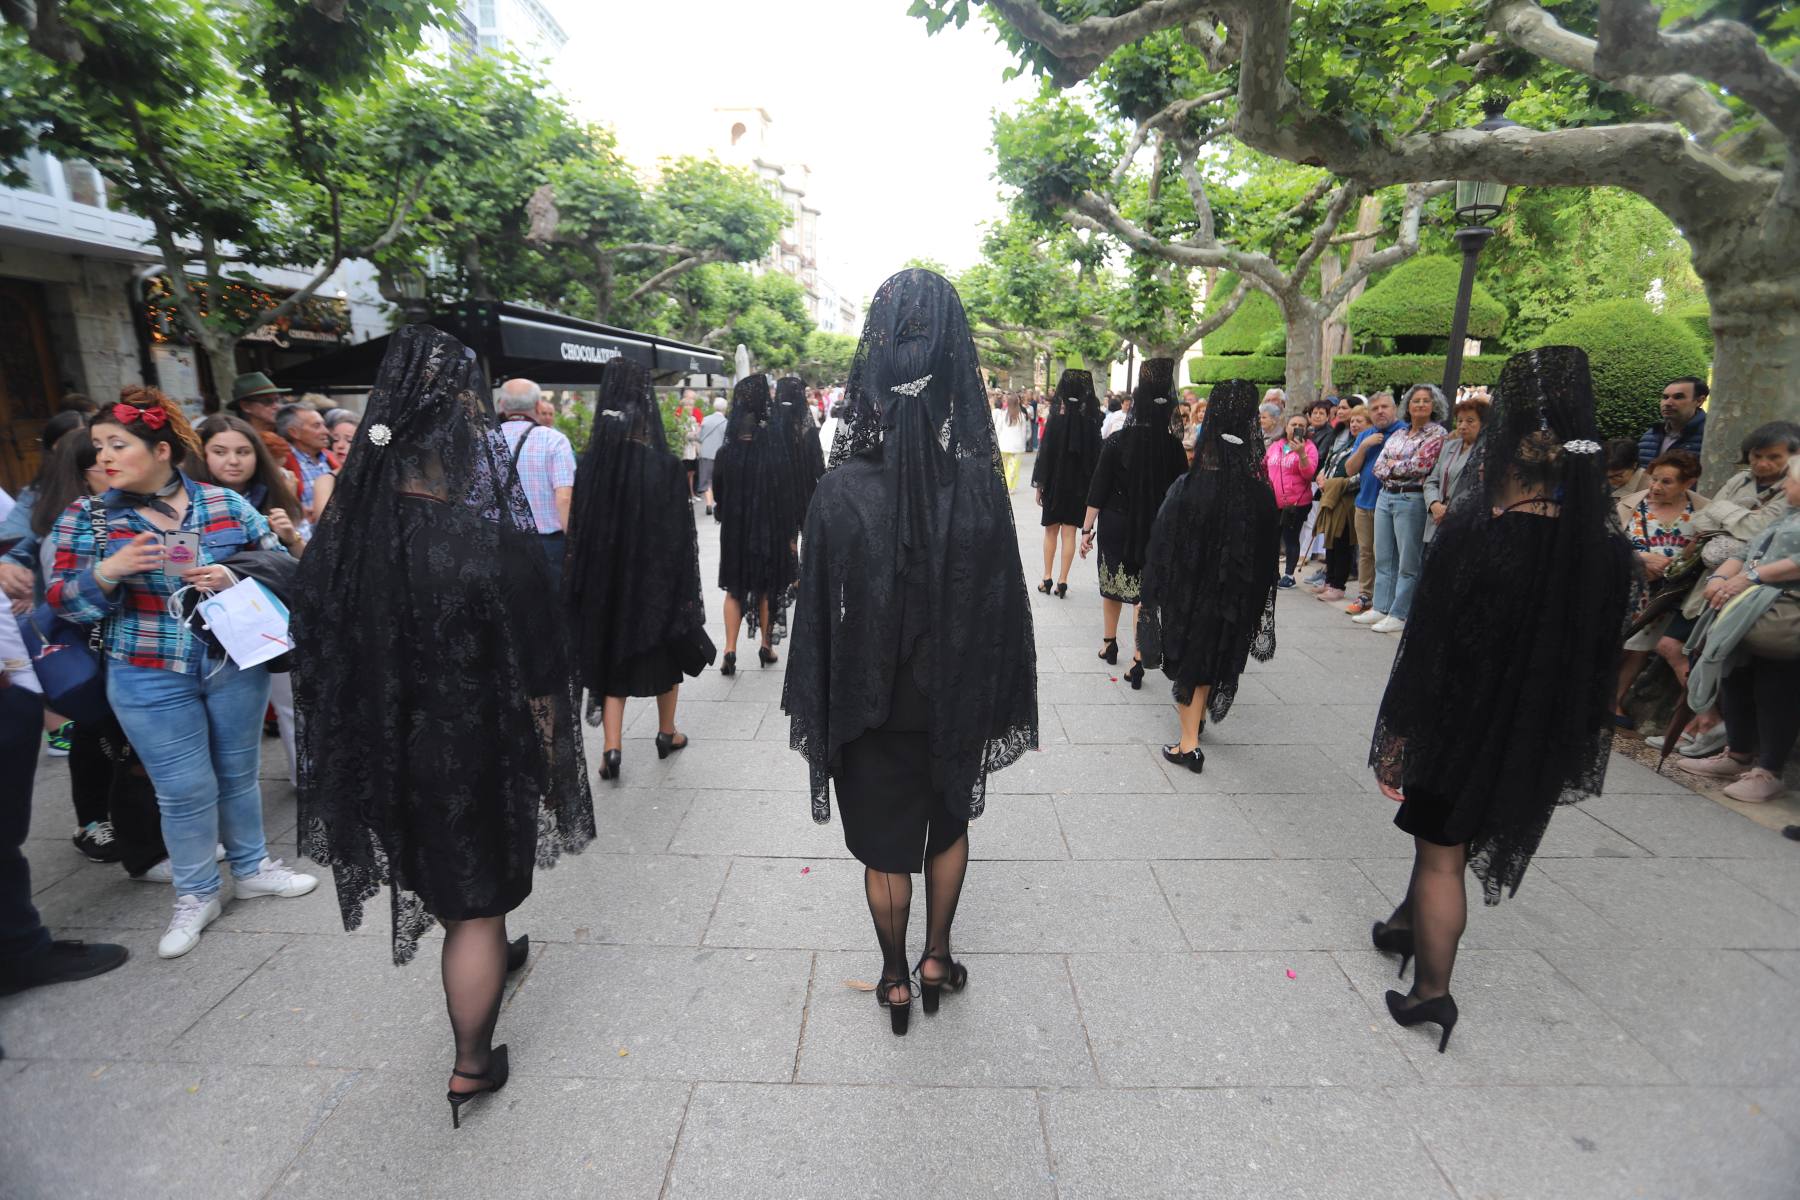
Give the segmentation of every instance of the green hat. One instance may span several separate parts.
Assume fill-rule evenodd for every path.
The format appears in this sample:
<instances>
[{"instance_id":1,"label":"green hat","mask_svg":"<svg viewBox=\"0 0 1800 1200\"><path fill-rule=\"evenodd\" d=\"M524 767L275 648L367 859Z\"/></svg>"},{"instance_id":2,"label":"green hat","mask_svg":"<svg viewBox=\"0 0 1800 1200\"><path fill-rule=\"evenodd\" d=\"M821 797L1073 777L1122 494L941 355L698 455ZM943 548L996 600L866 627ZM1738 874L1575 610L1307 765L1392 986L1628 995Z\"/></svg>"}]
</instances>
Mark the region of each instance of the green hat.
<instances>
[{"instance_id":1,"label":"green hat","mask_svg":"<svg viewBox=\"0 0 1800 1200\"><path fill-rule=\"evenodd\" d=\"M289 394L286 389L277 388L264 372L252 372L238 375L234 380L232 389L233 397L232 404L238 404L247 400L258 400L271 399Z\"/></svg>"}]
</instances>

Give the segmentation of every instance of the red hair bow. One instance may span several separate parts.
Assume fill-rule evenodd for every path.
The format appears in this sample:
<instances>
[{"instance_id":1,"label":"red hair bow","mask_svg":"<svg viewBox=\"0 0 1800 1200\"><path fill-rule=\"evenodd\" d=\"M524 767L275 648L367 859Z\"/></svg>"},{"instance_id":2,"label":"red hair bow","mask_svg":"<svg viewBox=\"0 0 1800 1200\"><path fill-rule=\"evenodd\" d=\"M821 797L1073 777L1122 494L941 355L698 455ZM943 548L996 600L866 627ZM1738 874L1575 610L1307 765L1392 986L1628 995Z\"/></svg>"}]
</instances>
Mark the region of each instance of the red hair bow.
<instances>
[{"instance_id":1,"label":"red hair bow","mask_svg":"<svg viewBox=\"0 0 1800 1200\"><path fill-rule=\"evenodd\" d=\"M168 421L168 414L162 407L150 408L141 408L121 402L113 406L112 415L122 425L129 425L135 421L140 420L152 430L161 430Z\"/></svg>"}]
</instances>

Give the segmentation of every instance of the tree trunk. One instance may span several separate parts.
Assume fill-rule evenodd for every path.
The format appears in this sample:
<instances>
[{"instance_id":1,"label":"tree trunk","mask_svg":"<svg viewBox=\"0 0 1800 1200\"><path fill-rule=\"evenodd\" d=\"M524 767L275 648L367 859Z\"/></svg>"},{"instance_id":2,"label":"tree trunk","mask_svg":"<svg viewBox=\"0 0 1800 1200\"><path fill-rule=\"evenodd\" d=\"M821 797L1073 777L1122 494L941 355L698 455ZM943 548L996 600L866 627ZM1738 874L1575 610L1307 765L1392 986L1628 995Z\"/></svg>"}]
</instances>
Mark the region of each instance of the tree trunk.
<instances>
[{"instance_id":1,"label":"tree trunk","mask_svg":"<svg viewBox=\"0 0 1800 1200\"><path fill-rule=\"evenodd\" d=\"M1323 353L1324 315L1315 304L1301 297L1297 302L1282 302L1282 309L1286 326L1285 381L1289 413L1300 410L1320 395L1321 364Z\"/></svg>"},{"instance_id":2,"label":"tree trunk","mask_svg":"<svg viewBox=\"0 0 1800 1200\"><path fill-rule=\"evenodd\" d=\"M1337 355L1351 352L1349 333L1341 310L1324 323L1323 352L1319 377L1322 387L1328 391L1335 391L1332 375L1332 363ZM1343 274L1372 252L1374 241L1371 237L1359 236L1351 245L1347 262L1340 263L1335 252L1328 253L1320 259L1321 280L1320 289L1322 294L1331 291ZM1379 199L1366 195L1360 202L1355 232L1359 235L1373 234L1379 226L1381 207ZM1357 299L1367 287L1367 279L1357 283L1346 296L1345 306Z\"/></svg>"},{"instance_id":3,"label":"tree trunk","mask_svg":"<svg viewBox=\"0 0 1800 1200\"><path fill-rule=\"evenodd\" d=\"M1711 396L1707 405L1708 418L1703 450L1703 473L1700 490L1709 493L1739 468L1739 449L1744 436L1766 421L1795 419L1794 381L1800 370L1800 285L1790 261L1782 278L1771 279L1766 269L1720 278L1718 273L1703 276L1712 310L1711 322L1715 341Z\"/></svg>"},{"instance_id":4,"label":"tree trunk","mask_svg":"<svg viewBox=\"0 0 1800 1200\"><path fill-rule=\"evenodd\" d=\"M232 386L237 374L235 351L239 339L217 333L199 340L199 349L203 352L213 395L202 399L202 406L207 411L220 411L230 404L232 397ZM209 405L208 398L214 403Z\"/></svg>"}]
</instances>

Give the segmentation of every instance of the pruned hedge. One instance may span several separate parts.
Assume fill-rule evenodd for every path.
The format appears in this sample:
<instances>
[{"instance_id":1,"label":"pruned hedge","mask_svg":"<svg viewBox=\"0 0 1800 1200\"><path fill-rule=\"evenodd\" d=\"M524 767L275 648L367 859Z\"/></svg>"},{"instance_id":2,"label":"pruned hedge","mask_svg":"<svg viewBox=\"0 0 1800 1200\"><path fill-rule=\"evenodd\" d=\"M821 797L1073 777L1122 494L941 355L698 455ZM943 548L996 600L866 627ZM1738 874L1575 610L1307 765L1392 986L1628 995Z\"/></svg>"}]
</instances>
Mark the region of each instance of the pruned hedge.
<instances>
[{"instance_id":1,"label":"pruned hedge","mask_svg":"<svg viewBox=\"0 0 1800 1200\"><path fill-rule=\"evenodd\" d=\"M1217 329L1203 338L1201 344L1205 355L1254 355L1267 334L1282 332L1284 323L1275 300L1265 292L1254 288L1246 296L1236 311ZM1220 276L1205 311L1214 312L1237 287L1236 277L1228 272Z\"/></svg>"},{"instance_id":2,"label":"pruned hedge","mask_svg":"<svg viewBox=\"0 0 1800 1200\"><path fill-rule=\"evenodd\" d=\"M1659 419L1661 390L1669 380L1682 376L1706 377L1709 358L1704 345L1681 319L1660 314L1640 299L1618 299L1593 304L1547 329L1538 345L1577 345L1587 352L1594 393L1597 423L1604 438L1636 437Z\"/></svg>"},{"instance_id":3,"label":"pruned hedge","mask_svg":"<svg viewBox=\"0 0 1800 1200\"><path fill-rule=\"evenodd\" d=\"M1254 383L1281 386L1285 381L1285 359L1281 357L1235 354L1224 355L1209 354L1189 361L1190 382L1197 384L1211 384L1241 377Z\"/></svg>"},{"instance_id":4,"label":"pruned hedge","mask_svg":"<svg viewBox=\"0 0 1800 1200\"><path fill-rule=\"evenodd\" d=\"M1446 358L1442 355L1370 355L1348 354L1334 357L1332 367L1332 381L1336 392L1341 395L1351 393L1369 394L1397 386L1407 387L1420 382L1439 383L1443 380ZM1501 355L1465 356L1462 364L1461 384L1491 386L1498 382L1500 370L1507 357Z\"/></svg>"},{"instance_id":5,"label":"pruned hedge","mask_svg":"<svg viewBox=\"0 0 1800 1200\"><path fill-rule=\"evenodd\" d=\"M1391 269L1346 308L1345 323L1360 342L1366 338L1427 337L1448 339L1460 281L1461 260L1445 256L1416 256ZM1507 309L1477 282L1472 293L1467 329L1469 338L1488 339L1499 335L1508 317Z\"/></svg>"}]
</instances>

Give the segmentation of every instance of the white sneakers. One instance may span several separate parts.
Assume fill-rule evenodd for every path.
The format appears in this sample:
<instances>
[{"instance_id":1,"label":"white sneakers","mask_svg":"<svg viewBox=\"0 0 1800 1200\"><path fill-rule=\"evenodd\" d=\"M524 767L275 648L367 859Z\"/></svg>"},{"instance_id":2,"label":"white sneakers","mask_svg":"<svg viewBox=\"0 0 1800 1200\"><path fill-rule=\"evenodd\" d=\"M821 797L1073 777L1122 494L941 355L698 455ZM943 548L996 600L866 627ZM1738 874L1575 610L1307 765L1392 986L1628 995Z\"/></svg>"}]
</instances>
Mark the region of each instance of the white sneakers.
<instances>
[{"instance_id":1,"label":"white sneakers","mask_svg":"<svg viewBox=\"0 0 1800 1200\"><path fill-rule=\"evenodd\" d=\"M1383 633L1397 633L1404 629L1405 621L1390 615L1385 617L1371 626L1372 632Z\"/></svg>"},{"instance_id":2,"label":"white sneakers","mask_svg":"<svg viewBox=\"0 0 1800 1200\"><path fill-rule=\"evenodd\" d=\"M1784 791L1784 785L1782 779L1766 769L1758 767L1747 771L1737 780L1723 789L1723 794L1735 800L1746 803L1763 803L1775 799Z\"/></svg>"},{"instance_id":3,"label":"white sneakers","mask_svg":"<svg viewBox=\"0 0 1800 1200\"><path fill-rule=\"evenodd\" d=\"M172 959L185 955L197 945L204 929L220 916L222 909L218 894L207 897L184 895L176 897L172 919L158 946L159 958Z\"/></svg>"},{"instance_id":4,"label":"white sneakers","mask_svg":"<svg viewBox=\"0 0 1800 1200\"><path fill-rule=\"evenodd\" d=\"M1374 609L1365 612L1350 619L1355 623L1366 625L1373 625L1388 618L1386 614Z\"/></svg>"},{"instance_id":5,"label":"white sneakers","mask_svg":"<svg viewBox=\"0 0 1800 1200\"><path fill-rule=\"evenodd\" d=\"M205 928L220 916L222 909L219 894L208 897L181 894L176 897L170 925L158 945L158 955L165 959L177 958L191 951L198 943ZM293 871L278 860L265 857L253 875L233 879L236 894L239 899L261 896L296 898L312 892L318 885L317 877ZM165 880L171 877L169 865L166 859L136 878L147 880L159 871Z\"/></svg>"},{"instance_id":6,"label":"white sneakers","mask_svg":"<svg viewBox=\"0 0 1800 1200\"><path fill-rule=\"evenodd\" d=\"M237 897L274 896L284 898L296 898L312 892L318 884L317 877L292 871L279 860L264 857L256 873L249 876L234 878Z\"/></svg>"}]
</instances>

